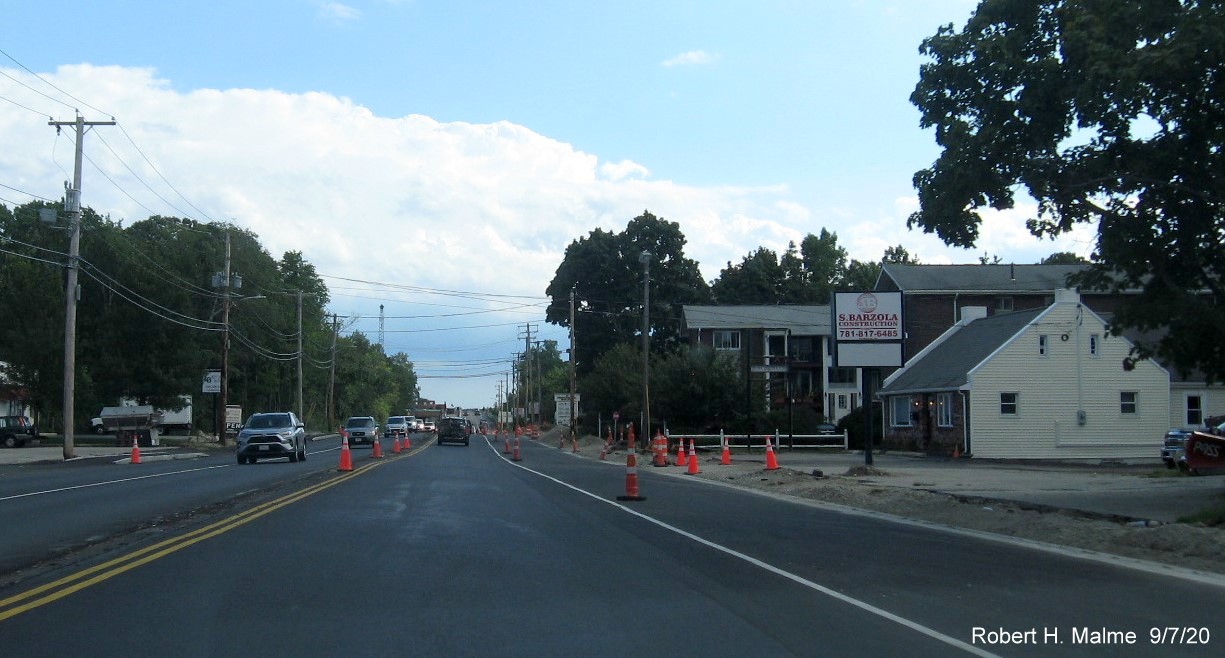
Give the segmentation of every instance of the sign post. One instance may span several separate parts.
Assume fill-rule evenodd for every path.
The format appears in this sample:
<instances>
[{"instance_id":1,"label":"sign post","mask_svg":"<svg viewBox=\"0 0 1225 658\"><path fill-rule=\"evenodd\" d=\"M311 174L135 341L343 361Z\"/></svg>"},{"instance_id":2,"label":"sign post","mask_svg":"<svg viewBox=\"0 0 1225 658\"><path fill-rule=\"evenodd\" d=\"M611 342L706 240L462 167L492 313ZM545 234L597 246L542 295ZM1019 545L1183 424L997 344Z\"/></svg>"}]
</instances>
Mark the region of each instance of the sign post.
<instances>
[{"instance_id":1,"label":"sign post","mask_svg":"<svg viewBox=\"0 0 1225 658\"><path fill-rule=\"evenodd\" d=\"M904 363L904 333L903 296L901 292L882 292L865 291L835 293L832 311L835 362L838 367L857 367L862 369L862 391L865 432L865 465L872 465L873 432L872 413L872 381L883 367L901 367Z\"/></svg>"}]
</instances>

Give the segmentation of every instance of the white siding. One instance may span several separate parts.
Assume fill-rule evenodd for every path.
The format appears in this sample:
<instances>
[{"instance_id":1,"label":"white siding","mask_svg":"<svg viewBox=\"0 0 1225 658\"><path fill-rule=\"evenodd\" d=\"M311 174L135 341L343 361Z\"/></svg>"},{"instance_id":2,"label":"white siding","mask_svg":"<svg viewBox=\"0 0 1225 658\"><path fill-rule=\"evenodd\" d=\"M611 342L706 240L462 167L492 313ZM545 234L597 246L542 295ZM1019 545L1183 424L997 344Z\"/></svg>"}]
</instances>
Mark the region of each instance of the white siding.
<instances>
[{"instance_id":1,"label":"white siding","mask_svg":"<svg viewBox=\"0 0 1225 658\"><path fill-rule=\"evenodd\" d=\"M1204 418L1215 416L1225 415L1225 387L1190 383L1172 384L1170 399L1170 411L1169 428L1193 427L1186 421L1187 409L1187 398L1194 395L1200 398Z\"/></svg>"},{"instance_id":2,"label":"white siding","mask_svg":"<svg viewBox=\"0 0 1225 658\"><path fill-rule=\"evenodd\" d=\"M1131 372L1121 366L1131 346L1124 338L1108 336L1102 320L1076 303L1062 302L1052 306L970 374L973 455L985 458L1072 459L1158 459L1161 442L1170 418L1170 385L1167 371L1150 361L1140 361ZM1018 413L1014 416L1000 415L1000 392L1018 392ZM1139 405L1135 414L1123 414L1120 409L1120 392L1136 391ZM1098 356L1089 356L1090 335L1097 334ZM1039 334L1047 335L1046 356L1039 356ZM1077 410L1085 411L1085 424L1078 424Z\"/></svg>"}]
</instances>

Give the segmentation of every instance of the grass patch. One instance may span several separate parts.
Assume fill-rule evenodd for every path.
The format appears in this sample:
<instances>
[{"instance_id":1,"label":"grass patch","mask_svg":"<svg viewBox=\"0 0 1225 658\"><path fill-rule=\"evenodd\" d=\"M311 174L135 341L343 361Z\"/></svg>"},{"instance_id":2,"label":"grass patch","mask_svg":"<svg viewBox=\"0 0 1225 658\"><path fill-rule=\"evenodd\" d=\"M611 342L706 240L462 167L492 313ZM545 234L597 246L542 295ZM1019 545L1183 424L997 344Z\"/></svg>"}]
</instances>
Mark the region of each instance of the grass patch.
<instances>
[{"instance_id":1,"label":"grass patch","mask_svg":"<svg viewBox=\"0 0 1225 658\"><path fill-rule=\"evenodd\" d=\"M1225 526L1225 505L1217 505L1193 514L1177 518L1179 523L1197 524L1201 524L1212 527L1216 527Z\"/></svg>"},{"instance_id":2,"label":"grass patch","mask_svg":"<svg viewBox=\"0 0 1225 658\"><path fill-rule=\"evenodd\" d=\"M1187 477L1188 474L1178 469L1164 468L1156 469L1144 475L1143 477L1152 478L1174 478Z\"/></svg>"}]
</instances>

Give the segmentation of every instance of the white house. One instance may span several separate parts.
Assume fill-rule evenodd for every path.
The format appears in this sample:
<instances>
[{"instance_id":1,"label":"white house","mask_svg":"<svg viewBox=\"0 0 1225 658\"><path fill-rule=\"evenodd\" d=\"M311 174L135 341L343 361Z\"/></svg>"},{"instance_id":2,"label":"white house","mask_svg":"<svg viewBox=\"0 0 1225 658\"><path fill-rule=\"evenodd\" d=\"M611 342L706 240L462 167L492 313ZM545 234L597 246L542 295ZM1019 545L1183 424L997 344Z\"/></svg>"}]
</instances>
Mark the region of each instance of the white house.
<instances>
[{"instance_id":1,"label":"white house","mask_svg":"<svg viewBox=\"0 0 1225 658\"><path fill-rule=\"evenodd\" d=\"M984 458L1023 459L1154 459L1171 418L1170 374L1153 361L1125 362L1132 344L1127 339L1108 335L1105 321L1083 304L1075 291L1057 289L1052 306L986 317L985 309L965 309L961 320L890 376L877 394L884 401L885 444L910 446L936 453L960 452Z\"/></svg>"}]
</instances>

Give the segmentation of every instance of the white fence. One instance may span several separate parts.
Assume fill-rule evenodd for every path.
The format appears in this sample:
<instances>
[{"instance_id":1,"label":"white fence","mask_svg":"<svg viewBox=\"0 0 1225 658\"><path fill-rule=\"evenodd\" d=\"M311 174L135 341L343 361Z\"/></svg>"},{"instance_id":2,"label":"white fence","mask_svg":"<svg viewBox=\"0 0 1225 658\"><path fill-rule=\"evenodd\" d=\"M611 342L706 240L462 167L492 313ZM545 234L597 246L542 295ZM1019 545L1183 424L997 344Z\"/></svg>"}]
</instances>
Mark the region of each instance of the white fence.
<instances>
[{"instance_id":1,"label":"white fence","mask_svg":"<svg viewBox=\"0 0 1225 658\"><path fill-rule=\"evenodd\" d=\"M791 435L782 435L777 429L770 439L772 445L776 450L780 448L837 448L849 451L849 434L845 431L839 434ZM764 450L766 445L766 435L760 434L747 435L743 434L721 434L706 435L696 434L671 434L669 438L676 439L693 440L696 448L710 448L721 449L724 440L733 448L742 448L747 445L750 449L758 448Z\"/></svg>"}]
</instances>

